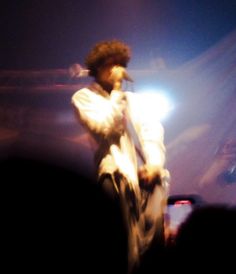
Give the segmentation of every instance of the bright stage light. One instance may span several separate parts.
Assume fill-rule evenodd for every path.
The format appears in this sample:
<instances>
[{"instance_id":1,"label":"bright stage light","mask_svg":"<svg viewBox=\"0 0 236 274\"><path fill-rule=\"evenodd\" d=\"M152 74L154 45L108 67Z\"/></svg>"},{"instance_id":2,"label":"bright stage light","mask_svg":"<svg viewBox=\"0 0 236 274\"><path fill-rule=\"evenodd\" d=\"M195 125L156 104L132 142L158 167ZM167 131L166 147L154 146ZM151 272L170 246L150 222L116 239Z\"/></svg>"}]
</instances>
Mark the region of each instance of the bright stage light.
<instances>
[{"instance_id":1,"label":"bright stage light","mask_svg":"<svg viewBox=\"0 0 236 274\"><path fill-rule=\"evenodd\" d=\"M167 93L162 90L152 90L142 89L137 92L140 96L140 110L138 111L142 111L143 115L150 115L154 118L159 120L162 121L166 119L173 108L173 105L171 101L167 95L166 96Z\"/></svg>"}]
</instances>

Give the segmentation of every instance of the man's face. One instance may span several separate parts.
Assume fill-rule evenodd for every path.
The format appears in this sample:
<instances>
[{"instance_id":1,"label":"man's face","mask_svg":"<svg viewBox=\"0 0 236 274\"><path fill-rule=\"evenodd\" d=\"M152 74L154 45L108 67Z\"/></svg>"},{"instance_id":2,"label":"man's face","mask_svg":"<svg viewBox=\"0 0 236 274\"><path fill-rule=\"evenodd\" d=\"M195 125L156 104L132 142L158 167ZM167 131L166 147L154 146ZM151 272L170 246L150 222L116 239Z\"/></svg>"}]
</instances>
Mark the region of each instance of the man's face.
<instances>
[{"instance_id":1,"label":"man's face","mask_svg":"<svg viewBox=\"0 0 236 274\"><path fill-rule=\"evenodd\" d=\"M123 79L125 68L119 65L111 64L105 64L104 66L100 67L98 71L98 75L97 79L104 88L109 91L121 85Z\"/></svg>"},{"instance_id":2,"label":"man's face","mask_svg":"<svg viewBox=\"0 0 236 274\"><path fill-rule=\"evenodd\" d=\"M112 77L111 78L111 73L113 65L114 64L111 64L107 65L103 65L103 66L99 68L98 72L98 76L99 80L103 83L109 84L113 86L114 83Z\"/></svg>"}]
</instances>

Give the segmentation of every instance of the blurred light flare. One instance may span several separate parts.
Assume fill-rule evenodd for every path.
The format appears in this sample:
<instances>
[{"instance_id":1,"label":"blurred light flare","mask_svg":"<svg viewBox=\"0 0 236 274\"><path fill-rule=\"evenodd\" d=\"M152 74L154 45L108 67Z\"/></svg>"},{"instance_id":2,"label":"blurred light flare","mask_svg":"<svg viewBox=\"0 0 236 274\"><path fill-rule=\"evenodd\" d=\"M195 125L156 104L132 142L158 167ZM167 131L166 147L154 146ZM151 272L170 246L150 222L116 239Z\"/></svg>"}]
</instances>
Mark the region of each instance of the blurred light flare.
<instances>
[{"instance_id":1,"label":"blurred light flare","mask_svg":"<svg viewBox=\"0 0 236 274\"><path fill-rule=\"evenodd\" d=\"M173 110L174 106L172 101L164 90L154 89L141 89L136 93L140 94L141 98L139 106L139 112L142 111L142 115L152 116L152 117L157 119L160 121L167 119L167 118L172 110Z\"/></svg>"}]
</instances>

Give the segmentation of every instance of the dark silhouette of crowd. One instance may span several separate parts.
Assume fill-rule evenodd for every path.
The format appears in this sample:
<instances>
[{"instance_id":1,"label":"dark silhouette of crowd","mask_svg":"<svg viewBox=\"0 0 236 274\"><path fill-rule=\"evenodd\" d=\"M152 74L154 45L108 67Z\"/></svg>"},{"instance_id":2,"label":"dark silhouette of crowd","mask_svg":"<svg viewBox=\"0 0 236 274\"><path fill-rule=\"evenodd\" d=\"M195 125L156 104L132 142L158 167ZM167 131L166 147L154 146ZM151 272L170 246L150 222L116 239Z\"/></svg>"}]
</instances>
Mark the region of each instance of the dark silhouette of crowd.
<instances>
[{"instance_id":1,"label":"dark silhouette of crowd","mask_svg":"<svg viewBox=\"0 0 236 274\"><path fill-rule=\"evenodd\" d=\"M48 271L70 273L74 272L81 273L100 273L124 273L127 266L126 257L126 240L121 216L119 219L119 211L117 207L92 180L83 176L76 172L46 162L14 157L1 162L0 167L1 176L2 220L3 260L9 270L22 271L29 273L37 271Z\"/></svg>"},{"instance_id":2,"label":"dark silhouette of crowd","mask_svg":"<svg viewBox=\"0 0 236 274\"><path fill-rule=\"evenodd\" d=\"M228 274L235 266L235 253L234 249L236 245L236 207L225 204L207 204L201 207L197 208L196 207L186 220L180 227L174 243L172 247L172 251L171 255L176 269L183 270L185 265L188 264L192 269L202 271L206 268L223 268Z\"/></svg>"},{"instance_id":3,"label":"dark silhouette of crowd","mask_svg":"<svg viewBox=\"0 0 236 274\"><path fill-rule=\"evenodd\" d=\"M127 270L127 240L122 218L117 204L102 191L97 184L75 172L43 162L27 159L14 158L2 161L0 166L1 176L2 224L2 237L3 260L9 270L22 270L27 273L46 270L51 271L95 273L114 273L125 274ZM202 271L207 267L222 267L227 271L234 268L234 264L236 240L236 206L206 204L195 208L180 227L174 241L168 245L164 241L156 241L150 249L143 257L139 266L133 273L158 273L164 266L164 270L188 272L197 270Z\"/></svg>"}]
</instances>

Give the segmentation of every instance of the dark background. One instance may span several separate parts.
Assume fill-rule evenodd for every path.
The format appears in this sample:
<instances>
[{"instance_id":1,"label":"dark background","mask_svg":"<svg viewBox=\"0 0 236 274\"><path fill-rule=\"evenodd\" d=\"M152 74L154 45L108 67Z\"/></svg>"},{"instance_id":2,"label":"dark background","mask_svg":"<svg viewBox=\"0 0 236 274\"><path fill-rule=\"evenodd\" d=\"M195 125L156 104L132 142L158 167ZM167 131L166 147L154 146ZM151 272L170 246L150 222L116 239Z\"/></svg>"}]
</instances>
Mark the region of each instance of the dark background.
<instances>
[{"instance_id":1,"label":"dark background","mask_svg":"<svg viewBox=\"0 0 236 274\"><path fill-rule=\"evenodd\" d=\"M115 38L123 40L129 44L133 51L133 58L129 67L138 69L149 66L157 58L163 58L170 67L175 67L195 57L213 45L236 28L236 1L188 0L122 0L118 1L102 0L69 0L65 1L61 0L54 1L44 0L25 0L19 1L15 0L1 2L0 17L0 69L19 69L66 68L73 63L83 63L84 57L93 44L101 40Z\"/></svg>"}]
</instances>

